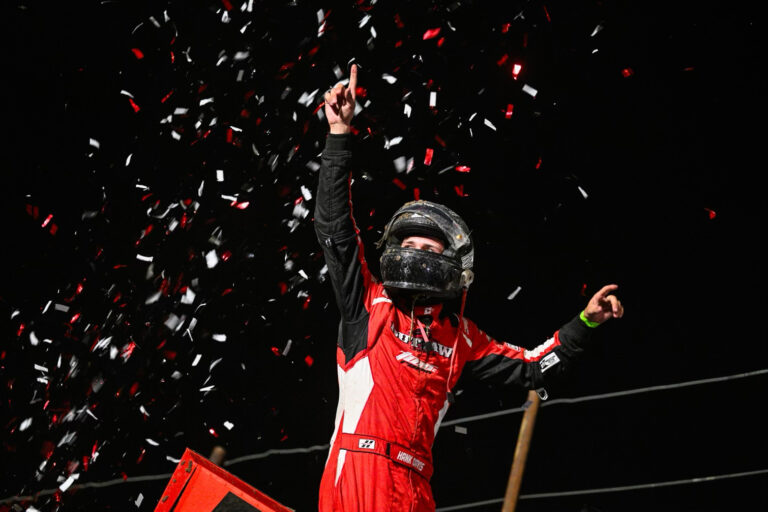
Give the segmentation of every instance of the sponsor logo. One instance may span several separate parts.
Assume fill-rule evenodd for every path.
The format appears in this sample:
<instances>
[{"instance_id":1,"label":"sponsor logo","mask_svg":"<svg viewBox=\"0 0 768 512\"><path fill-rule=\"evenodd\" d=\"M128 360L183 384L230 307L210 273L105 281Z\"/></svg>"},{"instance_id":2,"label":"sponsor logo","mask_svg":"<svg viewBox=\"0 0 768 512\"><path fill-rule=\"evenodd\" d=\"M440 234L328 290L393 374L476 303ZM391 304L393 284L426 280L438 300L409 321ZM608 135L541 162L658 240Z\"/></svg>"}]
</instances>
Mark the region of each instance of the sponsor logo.
<instances>
[{"instance_id":1,"label":"sponsor logo","mask_svg":"<svg viewBox=\"0 0 768 512\"><path fill-rule=\"evenodd\" d=\"M402 363L405 363L411 366L420 370L426 371L430 373L434 373L438 370L435 366L425 362L421 360L410 352L402 352L395 358Z\"/></svg>"},{"instance_id":2,"label":"sponsor logo","mask_svg":"<svg viewBox=\"0 0 768 512\"><path fill-rule=\"evenodd\" d=\"M408 334L397 331L393 324L391 329L395 336L397 338L404 343L411 345L416 349L423 352L436 352L443 357L450 358L454 348L446 346L433 341L426 341L421 337L413 336L413 338Z\"/></svg>"},{"instance_id":3,"label":"sponsor logo","mask_svg":"<svg viewBox=\"0 0 768 512\"><path fill-rule=\"evenodd\" d=\"M367 449L371 450L375 449L375 445L376 441L372 439L359 439L358 443L358 447L362 449Z\"/></svg>"},{"instance_id":4,"label":"sponsor logo","mask_svg":"<svg viewBox=\"0 0 768 512\"><path fill-rule=\"evenodd\" d=\"M556 353L552 352L540 360L540 366L542 373L550 368L560 362L560 360Z\"/></svg>"},{"instance_id":5,"label":"sponsor logo","mask_svg":"<svg viewBox=\"0 0 768 512\"><path fill-rule=\"evenodd\" d=\"M402 462L408 465L413 467L419 471L424 471L425 463L412 455L404 451L400 451L396 457L397 460Z\"/></svg>"}]
</instances>

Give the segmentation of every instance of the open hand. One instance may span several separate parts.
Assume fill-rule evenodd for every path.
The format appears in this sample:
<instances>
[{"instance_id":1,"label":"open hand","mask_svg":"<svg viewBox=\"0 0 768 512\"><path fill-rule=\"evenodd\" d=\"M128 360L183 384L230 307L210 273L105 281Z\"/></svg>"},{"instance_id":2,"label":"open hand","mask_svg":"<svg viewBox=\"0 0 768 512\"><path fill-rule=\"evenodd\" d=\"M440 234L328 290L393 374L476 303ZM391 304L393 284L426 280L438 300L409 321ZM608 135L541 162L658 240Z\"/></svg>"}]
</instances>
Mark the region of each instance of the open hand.
<instances>
[{"instance_id":1,"label":"open hand","mask_svg":"<svg viewBox=\"0 0 768 512\"><path fill-rule=\"evenodd\" d=\"M350 70L350 77L348 86L345 87L343 83L339 82L333 88L326 92L324 97L325 105L324 111L329 124L330 132L336 134L349 133L351 121L354 115L357 83L357 66L353 64Z\"/></svg>"}]
</instances>

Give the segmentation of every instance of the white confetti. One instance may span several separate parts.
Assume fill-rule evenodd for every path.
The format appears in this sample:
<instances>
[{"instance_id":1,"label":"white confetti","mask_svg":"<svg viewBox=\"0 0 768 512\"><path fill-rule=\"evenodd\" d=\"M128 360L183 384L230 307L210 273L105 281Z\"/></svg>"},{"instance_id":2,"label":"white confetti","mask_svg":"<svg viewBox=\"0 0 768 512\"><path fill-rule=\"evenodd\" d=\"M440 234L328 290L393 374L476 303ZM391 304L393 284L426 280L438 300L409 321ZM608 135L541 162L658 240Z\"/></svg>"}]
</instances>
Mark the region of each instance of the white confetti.
<instances>
[{"instance_id":1,"label":"white confetti","mask_svg":"<svg viewBox=\"0 0 768 512\"><path fill-rule=\"evenodd\" d=\"M59 487L59 489L63 492L67 491L72 484L79 478L79 474L78 473L74 473L68 477Z\"/></svg>"},{"instance_id":2,"label":"white confetti","mask_svg":"<svg viewBox=\"0 0 768 512\"><path fill-rule=\"evenodd\" d=\"M19 426L19 430L21 431L25 431L32 423L34 418L30 417L22 421L21 425Z\"/></svg>"},{"instance_id":3,"label":"white confetti","mask_svg":"<svg viewBox=\"0 0 768 512\"><path fill-rule=\"evenodd\" d=\"M30 331L29 338L30 338L30 342L32 346L36 346L39 344L39 340L35 334L34 331Z\"/></svg>"},{"instance_id":4,"label":"white confetti","mask_svg":"<svg viewBox=\"0 0 768 512\"><path fill-rule=\"evenodd\" d=\"M214 102L214 98L205 98L201 100L200 99L199 106L203 106L207 104L212 103Z\"/></svg>"},{"instance_id":5,"label":"white confetti","mask_svg":"<svg viewBox=\"0 0 768 512\"><path fill-rule=\"evenodd\" d=\"M226 334L222 334L218 333L220 334L213 334L213 336L212 336L215 341L224 342L226 341L227 337L227 335Z\"/></svg>"},{"instance_id":6,"label":"white confetti","mask_svg":"<svg viewBox=\"0 0 768 512\"><path fill-rule=\"evenodd\" d=\"M201 354L197 354L191 366L194 367L198 364L202 357L202 355Z\"/></svg>"},{"instance_id":7,"label":"white confetti","mask_svg":"<svg viewBox=\"0 0 768 512\"><path fill-rule=\"evenodd\" d=\"M135 506L139 508L143 500L143 494L139 493L139 494L136 500L135 501Z\"/></svg>"},{"instance_id":8,"label":"white confetti","mask_svg":"<svg viewBox=\"0 0 768 512\"><path fill-rule=\"evenodd\" d=\"M134 98L134 96L129 92L125 90L121 90L120 93L122 95L129 96L127 97Z\"/></svg>"},{"instance_id":9,"label":"white confetti","mask_svg":"<svg viewBox=\"0 0 768 512\"><path fill-rule=\"evenodd\" d=\"M429 105L431 107L435 107L436 105L437 97L437 93L436 91L432 91L430 92Z\"/></svg>"},{"instance_id":10,"label":"white confetti","mask_svg":"<svg viewBox=\"0 0 768 512\"><path fill-rule=\"evenodd\" d=\"M187 287L187 288L184 294L181 299L182 304L193 304L195 299L196 295L192 290L191 288Z\"/></svg>"},{"instance_id":11,"label":"white confetti","mask_svg":"<svg viewBox=\"0 0 768 512\"><path fill-rule=\"evenodd\" d=\"M591 37L593 37L599 33L603 28L603 26L599 24L594 28L594 29L590 36Z\"/></svg>"},{"instance_id":12,"label":"white confetti","mask_svg":"<svg viewBox=\"0 0 768 512\"><path fill-rule=\"evenodd\" d=\"M496 131L496 127L487 119L484 119L484 124L493 130Z\"/></svg>"},{"instance_id":13,"label":"white confetti","mask_svg":"<svg viewBox=\"0 0 768 512\"><path fill-rule=\"evenodd\" d=\"M382 79L384 79L387 83L392 84L396 83L397 79L397 78L393 76L386 73L385 73L383 74L382 75Z\"/></svg>"},{"instance_id":14,"label":"white confetti","mask_svg":"<svg viewBox=\"0 0 768 512\"><path fill-rule=\"evenodd\" d=\"M456 425L454 431L461 434L467 434L467 428L462 426Z\"/></svg>"},{"instance_id":15,"label":"white confetti","mask_svg":"<svg viewBox=\"0 0 768 512\"><path fill-rule=\"evenodd\" d=\"M518 286L507 298L507 300L513 300L517 294L521 291L521 286Z\"/></svg>"},{"instance_id":16,"label":"white confetti","mask_svg":"<svg viewBox=\"0 0 768 512\"><path fill-rule=\"evenodd\" d=\"M393 162L397 172L403 172L406 168L406 158L401 156L401 157L396 158Z\"/></svg>"},{"instance_id":17,"label":"white confetti","mask_svg":"<svg viewBox=\"0 0 768 512\"><path fill-rule=\"evenodd\" d=\"M302 195L306 201L308 201L312 199L312 194L310 190L310 189L303 185L301 185L300 190L301 188Z\"/></svg>"},{"instance_id":18,"label":"white confetti","mask_svg":"<svg viewBox=\"0 0 768 512\"><path fill-rule=\"evenodd\" d=\"M224 180L224 171L222 170L216 170L216 178L217 182L223 182Z\"/></svg>"},{"instance_id":19,"label":"white confetti","mask_svg":"<svg viewBox=\"0 0 768 512\"><path fill-rule=\"evenodd\" d=\"M39 364L34 364L35 371L36 370L42 371L47 373L48 371L48 370L45 366L37 365Z\"/></svg>"},{"instance_id":20,"label":"white confetti","mask_svg":"<svg viewBox=\"0 0 768 512\"><path fill-rule=\"evenodd\" d=\"M304 206L302 202L300 202L296 204L295 203L292 214L295 218L306 218L310 213L309 209Z\"/></svg>"},{"instance_id":21,"label":"white confetti","mask_svg":"<svg viewBox=\"0 0 768 512\"><path fill-rule=\"evenodd\" d=\"M283 356L287 355L292 345L292 340L290 339L288 339L286 346L283 350L282 353Z\"/></svg>"},{"instance_id":22,"label":"white confetti","mask_svg":"<svg viewBox=\"0 0 768 512\"><path fill-rule=\"evenodd\" d=\"M535 98L536 96L538 91L534 88L526 84L524 84L522 90L526 93Z\"/></svg>"},{"instance_id":23,"label":"white confetti","mask_svg":"<svg viewBox=\"0 0 768 512\"><path fill-rule=\"evenodd\" d=\"M205 257L206 261L206 264L208 268L212 268L216 266L218 263L218 257L215 251L216 250L211 250L210 252L206 253Z\"/></svg>"},{"instance_id":24,"label":"white confetti","mask_svg":"<svg viewBox=\"0 0 768 512\"><path fill-rule=\"evenodd\" d=\"M231 430L234 426L234 424L228 421L226 421L222 424L229 430Z\"/></svg>"},{"instance_id":25,"label":"white confetti","mask_svg":"<svg viewBox=\"0 0 768 512\"><path fill-rule=\"evenodd\" d=\"M578 186L578 188L584 198L586 199L588 196L587 192L580 186Z\"/></svg>"},{"instance_id":26,"label":"white confetti","mask_svg":"<svg viewBox=\"0 0 768 512\"><path fill-rule=\"evenodd\" d=\"M365 14L365 15L361 20L359 23L359 28L362 28L371 18L372 17L368 14Z\"/></svg>"},{"instance_id":27,"label":"white confetti","mask_svg":"<svg viewBox=\"0 0 768 512\"><path fill-rule=\"evenodd\" d=\"M100 147L100 143L96 139L90 138L89 141L89 145L97 149L101 148Z\"/></svg>"},{"instance_id":28,"label":"white confetti","mask_svg":"<svg viewBox=\"0 0 768 512\"><path fill-rule=\"evenodd\" d=\"M411 113L412 109L410 105L409 104L405 104L404 107L404 113L406 116L406 117L410 118Z\"/></svg>"},{"instance_id":29,"label":"white confetti","mask_svg":"<svg viewBox=\"0 0 768 512\"><path fill-rule=\"evenodd\" d=\"M212 390L215 389L215 385L209 385L211 386L204 387L199 390L201 392L207 392Z\"/></svg>"},{"instance_id":30,"label":"white confetti","mask_svg":"<svg viewBox=\"0 0 768 512\"><path fill-rule=\"evenodd\" d=\"M213 370L218 363L222 361L223 358L218 358L209 365L209 372Z\"/></svg>"},{"instance_id":31,"label":"white confetti","mask_svg":"<svg viewBox=\"0 0 768 512\"><path fill-rule=\"evenodd\" d=\"M159 443L149 438L145 438L145 441L149 444L153 446L159 446Z\"/></svg>"}]
</instances>

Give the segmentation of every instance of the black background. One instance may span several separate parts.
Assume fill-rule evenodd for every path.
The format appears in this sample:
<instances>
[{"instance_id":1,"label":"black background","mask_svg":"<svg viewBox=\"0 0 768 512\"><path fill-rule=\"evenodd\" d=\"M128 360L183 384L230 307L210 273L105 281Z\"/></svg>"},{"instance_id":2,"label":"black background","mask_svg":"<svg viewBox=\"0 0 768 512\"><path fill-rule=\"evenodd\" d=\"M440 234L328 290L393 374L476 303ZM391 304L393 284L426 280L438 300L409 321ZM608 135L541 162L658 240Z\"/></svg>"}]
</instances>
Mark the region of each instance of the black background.
<instances>
[{"instance_id":1,"label":"black background","mask_svg":"<svg viewBox=\"0 0 768 512\"><path fill-rule=\"evenodd\" d=\"M392 211L415 195L446 203L463 215L475 235L477 276L468 297L467 314L494 337L531 348L569 319L602 284L617 283L627 316L599 328L597 345L566 383L549 390L553 398L573 397L732 375L766 368L763 165L765 89L762 22L749 4L682 2L434 2L255 2L251 13L234 4L223 24L224 2L165 2L5 5L3 253L1 366L3 446L1 500L56 488L71 471L81 475L69 491L18 502L42 510L151 510L184 447L206 454L223 445L230 459L274 449L323 445L330 438L337 394L333 345L337 316L309 216L288 225L302 185L313 191L316 173L305 164L317 160L327 127L313 112L324 91L353 58L360 66L361 104L370 101L356 118L355 208L372 269L378 270L373 243ZM521 493L529 494L665 482L766 469L765 375L540 410ZM519 425L520 413L466 424L466 434L447 426L436 439L433 486L438 508L503 497ZM766 509L763 475L637 490L521 500L520 511L701 510ZM325 450L232 464L229 471L297 511L314 509ZM447 420L521 405L526 392L461 381L461 393ZM90 348L109 335L118 349L133 340L137 347L127 361ZM415 159L412 172L398 173L391 162L401 156ZM185 315L184 329L173 331L163 325L169 314ZM213 249L231 258L207 269L204 254ZM188 212L189 227L168 231L168 221ZM101 488L76 485L124 477L128 482ZM196 303L180 304L182 286L195 289ZM34 364L47 366L50 385L38 382ZM248 207L236 209L218 195L237 195ZM298 103L300 94L321 90L309 107ZM325 33L318 38L317 10L327 15ZM136 253L154 257L151 277ZM182 334L193 316L198 320L191 339ZM46 306L48 302L70 305L67 314ZM162 475L147 483L129 480L140 475ZM428 108L429 91L437 91L437 109ZM425 148L434 148L433 163L423 164ZM535 99L521 90L524 83L538 89ZM197 210L183 210L185 199L200 202ZM422 34L438 26L438 37L424 40ZM516 80L511 73L514 61L524 65ZM215 169L225 170L225 182L215 182ZM381 79L383 72L399 78L394 85ZM157 290L165 290L156 302L144 303ZM182 106L190 111L160 122ZM235 62L234 54L249 49L247 58ZM71 431L76 440L56 446ZM499 510L499 503L471 510ZM134 112L124 89L141 109Z\"/></svg>"}]
</instances>

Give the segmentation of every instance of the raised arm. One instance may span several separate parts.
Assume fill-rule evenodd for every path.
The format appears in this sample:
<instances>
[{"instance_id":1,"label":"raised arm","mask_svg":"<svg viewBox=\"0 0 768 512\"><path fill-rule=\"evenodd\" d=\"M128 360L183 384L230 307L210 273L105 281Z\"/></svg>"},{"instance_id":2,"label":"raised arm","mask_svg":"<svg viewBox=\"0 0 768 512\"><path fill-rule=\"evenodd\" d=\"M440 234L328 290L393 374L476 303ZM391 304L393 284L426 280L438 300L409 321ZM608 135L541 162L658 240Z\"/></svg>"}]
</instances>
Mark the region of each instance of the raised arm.
<instances>
[{"instance_id":1,"label":"raised arm","mask_svg":"<svg viewBox=\"0 0 768 512\"><path fill-rule=\"evenodd\" d=\"M355 107L355 89L357 82L357 67L352 65L348 87L341 82L325 94L325 112L330 128L322 156L314 216L316 234L322 247L342 320L342 340L354 338L343 334L344 329L367 315L363 303L365 289L370 281L370 274L365 263L362 245L353 217L350 190L351 177L352 141L350 127Z\"/></svg>"}]
</instances>

